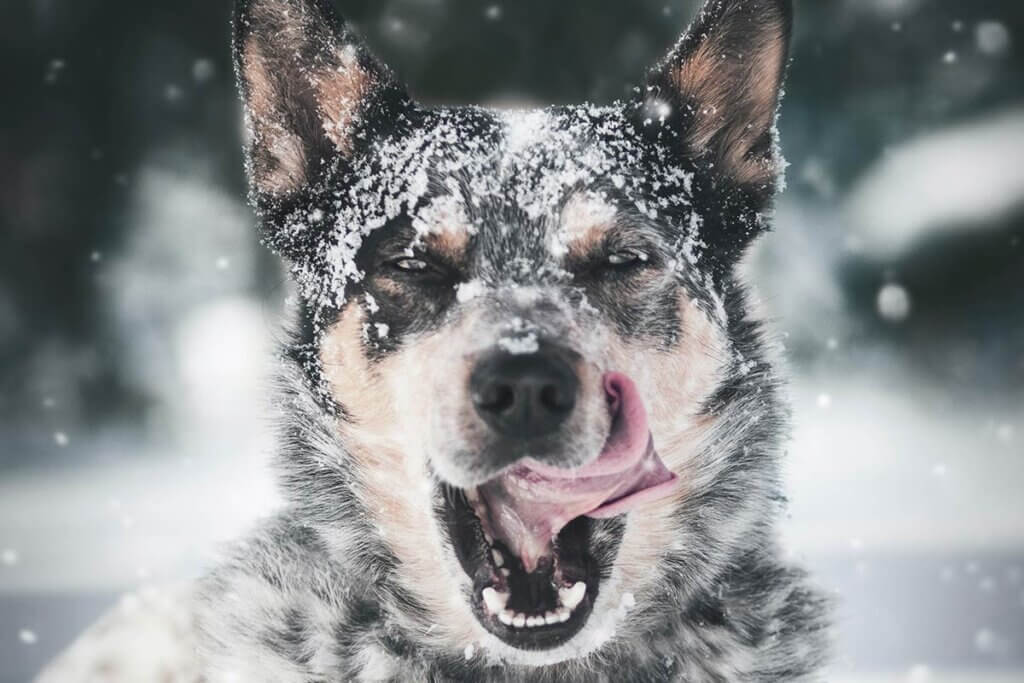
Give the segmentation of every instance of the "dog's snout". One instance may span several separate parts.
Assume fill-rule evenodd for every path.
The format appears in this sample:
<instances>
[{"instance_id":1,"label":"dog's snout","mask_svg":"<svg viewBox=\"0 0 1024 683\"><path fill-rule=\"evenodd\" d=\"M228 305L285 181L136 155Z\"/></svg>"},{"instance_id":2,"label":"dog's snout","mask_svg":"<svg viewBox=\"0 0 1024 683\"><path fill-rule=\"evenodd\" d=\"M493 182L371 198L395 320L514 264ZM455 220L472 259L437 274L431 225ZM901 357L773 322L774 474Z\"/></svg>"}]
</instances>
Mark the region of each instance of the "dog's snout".
<instances>
[{"instance_id":1,"label":"dog's snout","mask_svg":"<svg viewBox=\"0 0 1024 683\"><path fill-rule=\"evenodd\" d=\"M490 427L503 436L526 439L547 435L556 430L574 410L580 382L573 368L555 352L543 350L536 353L515 355L504 353L488 356L478 363L471 375L470 390L476 412Z\"/></svg>"}]
</instances>

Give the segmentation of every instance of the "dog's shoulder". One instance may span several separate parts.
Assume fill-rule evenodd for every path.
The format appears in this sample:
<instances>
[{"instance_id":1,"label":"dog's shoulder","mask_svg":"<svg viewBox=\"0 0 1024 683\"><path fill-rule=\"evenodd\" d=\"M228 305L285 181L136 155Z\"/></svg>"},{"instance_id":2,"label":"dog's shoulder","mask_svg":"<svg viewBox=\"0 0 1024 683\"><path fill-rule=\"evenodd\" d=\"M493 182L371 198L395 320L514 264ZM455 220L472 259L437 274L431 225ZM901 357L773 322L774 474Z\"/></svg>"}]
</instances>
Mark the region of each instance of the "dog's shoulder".
<instances>
[{"instance_id":1,"label":"dog's shoulder","mask_svg":"<svg viewBox=\"0 0 1024 683\"><path fill-rule=\"evenodd\" d=\"M266 524L256 533L235 547L228 558L198 582L195 601L200 646L209 681L231 680L255 683L306 683L317 672L344 671L346 657L335 641L344 629L352 605L360 602L366 588L352 584L343 564L330 561L330 550L321 536L313 529L282 516Z\"/></svg>"}]
</instances>

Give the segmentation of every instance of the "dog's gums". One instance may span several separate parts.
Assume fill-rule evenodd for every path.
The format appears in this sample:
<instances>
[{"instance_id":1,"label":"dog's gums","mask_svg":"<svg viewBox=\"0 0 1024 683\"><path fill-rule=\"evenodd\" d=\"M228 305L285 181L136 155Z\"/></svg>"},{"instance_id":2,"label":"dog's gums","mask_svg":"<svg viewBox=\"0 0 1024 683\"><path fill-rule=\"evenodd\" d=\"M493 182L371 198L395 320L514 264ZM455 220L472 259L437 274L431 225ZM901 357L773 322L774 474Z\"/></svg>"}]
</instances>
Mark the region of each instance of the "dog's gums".
<instances>
[{"instance_id":1,"label":"dog's gums","mask_svg":"<svg viewBox=\"0 0 1024 683\"><path fill-rule=\"evenodd\" d=\"M644 503L671 495L679 478L667 469L655 451L642 400L632 379L621 373L607 373L603 382L612 419L611 429L600 455L580 469L562 469L525 459L477 488L462 491L448 490L447 502L449 529L463 568L474 581L473 603L480 622L505 641L526 648L553 648L568 639L585 623L602 579L589 551L590 520L618 517Z\"/></svg>"}]
</instances>

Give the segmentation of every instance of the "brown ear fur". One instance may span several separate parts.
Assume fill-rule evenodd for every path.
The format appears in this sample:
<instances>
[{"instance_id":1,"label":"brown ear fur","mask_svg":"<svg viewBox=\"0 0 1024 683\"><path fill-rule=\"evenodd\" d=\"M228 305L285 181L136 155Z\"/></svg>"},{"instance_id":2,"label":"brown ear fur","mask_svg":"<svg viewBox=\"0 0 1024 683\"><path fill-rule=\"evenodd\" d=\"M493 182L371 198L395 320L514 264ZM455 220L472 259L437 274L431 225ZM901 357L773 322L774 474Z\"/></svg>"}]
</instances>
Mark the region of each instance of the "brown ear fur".
<instances>
[{"instance_id":1,"label":"brown ear fur","mask_svg":"<svg viewBox=\"0 0 1024 683\"><path fill-rule=\"evenodd\" d=\"M294 192L310 181L311 169L331 153L352 154L358 127L372 97L394 84L390 74L372 58L335 13L328 0L249 0L238 3L234 23L236 69L251 135L249 143L249 171L255 191L274 197Z\"/></svg>"},{"instance_id":2,"label":"brown ear fur","mask_svg":"<svg viewBox=\"0 0 1024 683\"><path fill-rule=\"evenodd\" d=\"M656 70L653 79L671 92L688 111L685 139L690 150L697 155L709 155L719 168L740 184L771 184L780 169L773 142L773 128L788 59L792 20L792 0L709 0L694 23Z\"/></svg>"}]
</instances>

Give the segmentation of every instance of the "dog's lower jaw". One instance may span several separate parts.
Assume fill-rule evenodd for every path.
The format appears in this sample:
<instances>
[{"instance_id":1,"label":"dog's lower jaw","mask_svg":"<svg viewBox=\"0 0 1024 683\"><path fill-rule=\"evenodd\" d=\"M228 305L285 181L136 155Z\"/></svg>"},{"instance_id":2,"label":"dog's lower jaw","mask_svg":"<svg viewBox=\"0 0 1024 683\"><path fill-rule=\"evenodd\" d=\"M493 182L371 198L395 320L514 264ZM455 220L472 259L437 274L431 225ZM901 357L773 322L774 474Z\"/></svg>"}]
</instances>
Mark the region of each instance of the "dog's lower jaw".
<instances>
[{"instance_id":1,"label":"dog's lower jaw","mask_svg":"<svg viewBox=\"0 0 1024 683\"><path fill-rule=\"evenodd\" d=\"M773 550L751 549L737 559L730 570L709 583L718 589L696 588L683 574L669 572L637 595L611 575L588 623L573 640L551 651L516 650L487 633L475 642L432 645L419 628L429 622L429 615L416 613L416 605L399 602L388 587L387 567L364 565L359 573L333 560L321 535L284 516L267 526L240 554L202 581L197 619L210 670L232 671L248 682L299 683L318 678L329 680L530 680L543 674L546 680L587 681L604 676L615 681L622 671L635 672L637 679L703 681L738 680L770 682L810 680L827 653L824 600L805 585L804 574L777 563ZM269 546L279 550L272 559L260 550Z\"/></svg>"}]
</instances>

